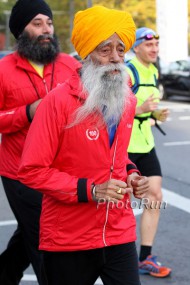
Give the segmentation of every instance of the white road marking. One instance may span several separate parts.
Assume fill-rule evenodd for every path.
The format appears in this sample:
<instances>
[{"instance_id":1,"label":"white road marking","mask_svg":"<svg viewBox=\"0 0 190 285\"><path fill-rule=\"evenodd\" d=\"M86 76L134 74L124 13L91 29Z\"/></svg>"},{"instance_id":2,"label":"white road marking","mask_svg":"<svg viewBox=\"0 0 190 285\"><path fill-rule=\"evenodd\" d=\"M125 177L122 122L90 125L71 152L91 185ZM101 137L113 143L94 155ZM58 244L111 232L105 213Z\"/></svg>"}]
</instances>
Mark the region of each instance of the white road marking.
<instances>
[{"instance_id":1,"label":"white road marking","mask_svg":"<svg viewBox=\"0 0 190 285\"><path fill-rule=\"evenodd\" d=\"M35 275L29 274L25 274L22 279L22 281L37 281L37 279ZM95 283L96 285L100 285L103 284L100 278L99 277Z\"/></svg>"},{"instance_id":2,"label":"white road marking","mask_svg":"<svg viewBox=\"0 0 190 285\"><path fill-rule=\"evenodd\" d=\"M17 221L15 220L10 220L6 221L0 221L0 226L4 226L15 225L17 224Z\"/></svg>"},{"instance_id":3,"label":"white road marking","mask_svg":"<svg viewBox=\"0 0 190 285\"><path fill-rule=\"evenodd\" d=\"M190 116L181 116L180 115L179 120L190 120Z\"/></svg>"},{"instance_id":4,"label":"white road marking","mask_svg":"<svg viewBox=\"0 0 190 285\"><path fill-rule=\"evenodd\" d=\"M178 103L174 102L167 102L161 101L159 105L160 105L161 108L168 108L168 109L173 111L174 112L178 113L188 111L190 110L190 105L177 102Z\"/></svg>"},{"instance_id":5,"label":"white road marking","mask_svg":"<svg viewBox=\"0 0 190 285\"><path fill-rule=\"evenodd\" d=\"M135 216L140 215L142 213L143 209L133 209L133 212Z\"/></svg>"},{"instance_id":6,"label":"white road marking","mask_svg":"<svg viewBox=\"0 0 190 285\"><path fill-rule=\"evenodd\" d=\"M23 278L20 280L25 281L37 281L37 279L35 275L31 274L24 274Z\"/></svg>"},{"instance_id":7,"label":"white road marking","mask_svg":"<svg viewBox=\"0 0 190 285\"><path fill-rule=\"evenodd\" d=\"M174 107L169 107L169 109L176 113L179 113L187 111L186 110L185 108L180 108L182 107L176 108L176 106L172 106Z\"/></svg>"},{"instance_id":8,"label":"white road marking","mask_svg":"<svg viewBox=\"0 0 190 285\"><path fill-rule=\"evenodd\" d=\"M101 279L99 277L95 283L97 285L102 285L103 284Z\"/></svg>"},{"instance_id":9,"label":"white road marking","mask_svg":"<svg viewBox=\"0 0 190 285\"><path fill-rule=\"evenodd\" d=\"M175 207L188 213L190 213L190 199L188 198L173 192L164 188L162 188L163 196L163 202L167 202L165 203ZM141 214L142 213L142 209L133 209L134 215L136 216Z\"/></svg>"},{"instance_id":10,"label":"white road marking","mask_svg":"<svg viewBox=\"0 0 190 285\"><path fill-rule=\"evenodd\" d=\"M172 206L173 206L188 213L190 213L190 199L181 195L178 194L166 189L162 188L163 194L163 200L165 201Z\"/></svg>"},{"instance_id":11,"label":"white road marking","mask_svg":"<svg viewBox=\"0 0 190 285\"><path fill-rule=\"evenodd\" d=\"M178 141L174 142L166 142L162 144L165 146L174 146L189 145L190 143L190 141Z\"/></svg>"}]
</instances>

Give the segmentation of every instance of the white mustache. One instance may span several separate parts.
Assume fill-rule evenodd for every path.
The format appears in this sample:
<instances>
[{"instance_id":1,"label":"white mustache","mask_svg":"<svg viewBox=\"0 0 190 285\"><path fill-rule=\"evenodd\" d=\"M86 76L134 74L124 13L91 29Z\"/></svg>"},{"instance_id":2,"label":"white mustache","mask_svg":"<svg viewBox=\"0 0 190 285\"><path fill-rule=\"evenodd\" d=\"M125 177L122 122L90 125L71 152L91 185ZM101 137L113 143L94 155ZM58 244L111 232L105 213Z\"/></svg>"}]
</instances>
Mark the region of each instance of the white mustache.
<instances>
[{"instance_id":1,"label":"white mustache","mask_svg":"<svg viewBox=\"0 0 190 285\"><path fill-rule=\"evenodd\" d=\"M96 67L98 70L99 74L106 74L113 71L119 71L120 73L125 71L125 67L124 64L117 63L117 64L101 65Z\"/></svg>"},{"instance_id":2,"label":"white mustache","mask_svg":"<svg viewBox=\"0 0 190 285\"><path fill-rule=\"evenodd\" d=\"M81 79L83 84L83 88L85 93L87 92L88 96L83 106L82 106L77 110L76 115L74 121L71 125L72 126L76 125L89 116L93 114L95 121L101 126L104 122L113 124L117 124L120 120L127 102L127 98L129 93L129 88L127 84L127 73L124 64L116 64L102 65L94 64L90 59L84 62L81 72ZM108 73L116 70L120 71L116 76ZM98 116L101 112L103 115L103 122L102 120L102 116Z\"/></svg>"}]
</instances>

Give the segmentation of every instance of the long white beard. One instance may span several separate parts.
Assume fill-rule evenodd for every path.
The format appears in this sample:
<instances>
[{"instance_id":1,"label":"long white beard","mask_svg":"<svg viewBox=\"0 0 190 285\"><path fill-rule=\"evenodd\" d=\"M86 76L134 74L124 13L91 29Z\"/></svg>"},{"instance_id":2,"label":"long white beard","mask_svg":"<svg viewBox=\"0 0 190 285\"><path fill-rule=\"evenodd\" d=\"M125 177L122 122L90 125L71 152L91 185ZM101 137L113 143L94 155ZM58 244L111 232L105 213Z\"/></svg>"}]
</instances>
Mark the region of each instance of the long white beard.
<instances>
[{"instance_id":1,"label":"long white beard","mask_svg":"<svg viewBox=\"0 0 190 285\"><path fill-rule=\"evenodd\" d=\"M81 72L82 75L81 78L83 86L83 92L87 92L87 98L83 106L78 109L75 115L76 115L74 121L71 125L76 125L82 121L89 116L93 115L93 117L97 124L104 124L105 121L110 127L118 123L122 115L126 105L127 99L129 92L129 88L127 84L128 80L127 81L128 76L124 64L116 64L102 65L94 64L91 59L87 59L83 65ZM103 114L104 121L100 122L100 118L99 113ZM121 71L114 74L115 69Z\"/></svg>"}]
</instances>

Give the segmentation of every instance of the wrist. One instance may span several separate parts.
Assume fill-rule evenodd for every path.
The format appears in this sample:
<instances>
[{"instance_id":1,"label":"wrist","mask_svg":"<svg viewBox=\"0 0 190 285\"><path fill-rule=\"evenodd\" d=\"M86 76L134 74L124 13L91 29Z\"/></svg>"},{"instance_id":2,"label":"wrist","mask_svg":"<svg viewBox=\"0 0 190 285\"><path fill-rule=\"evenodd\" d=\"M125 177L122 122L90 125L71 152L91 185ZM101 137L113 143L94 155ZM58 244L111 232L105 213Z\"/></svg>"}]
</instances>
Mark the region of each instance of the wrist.
<instances>
[{"instance_id":1,"label":"wrist","mask_svg":"<svg viewBox=\"0 0 190 285\"><path fill-rule=\"evenodd\" d=\"M153 112L152 110L151 116L156 120L160 119L159 118L159 111L158 110L154 110Z\"/></svg>"},{"instance_id":2,"label":"wrist","mask_svg":"<svg viewBox=\"0 0 190 285\"><path fill-rule=\"evenodd\" d=\"M136 108L136 115L140 115L144 113L142 106L143 105L139 106Z\"/></svg>"},{"instance_id":3,"label":"wrist","mask_svg":"<svg viewBox=\"0 0 190 285\"><path fill-rule=\"evenodd\" d=\"M139 176L139 172L133 172L128 175L131 177Z\"/></svg>"},{"instance_id":4,"label":"wrist","mask_svg":"<svg viewBox=\"0 0 190 285\"><path fill-rule=\"evenodd\" d=\"M92 198L95 202L96 198L96 185L94 184L92 184L91 189Z\"/></svg>"}]
</instances>

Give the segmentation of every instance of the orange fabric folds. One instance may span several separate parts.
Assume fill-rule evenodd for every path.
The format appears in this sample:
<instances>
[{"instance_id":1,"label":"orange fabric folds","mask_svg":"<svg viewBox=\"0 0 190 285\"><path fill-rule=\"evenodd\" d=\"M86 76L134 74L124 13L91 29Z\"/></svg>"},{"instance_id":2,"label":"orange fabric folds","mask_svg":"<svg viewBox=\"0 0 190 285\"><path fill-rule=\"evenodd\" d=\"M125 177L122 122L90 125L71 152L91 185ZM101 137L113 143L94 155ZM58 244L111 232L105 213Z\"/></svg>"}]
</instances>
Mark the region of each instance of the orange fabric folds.
<instances>
[{"instance_id":1,"label":"orange fabric folds","mask_svg":"<svg viewBox=\"0 0 190 285\"><path fill-rule=\"evenodd\" d=\"M112 9L107 8L102 6L95 6L86 10L77 12L74 19L74 23L71 41L72 41L75 49L81 57L83 59L89 54L102 42L106 40L116 32L126 46L125 51L128 51L132 46L135 40L135 30L136 30L134 22L131 16L128 12Z\"/></svg>"}]
</instances>

